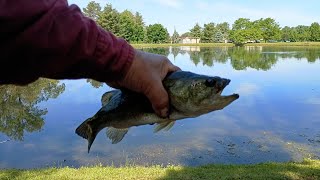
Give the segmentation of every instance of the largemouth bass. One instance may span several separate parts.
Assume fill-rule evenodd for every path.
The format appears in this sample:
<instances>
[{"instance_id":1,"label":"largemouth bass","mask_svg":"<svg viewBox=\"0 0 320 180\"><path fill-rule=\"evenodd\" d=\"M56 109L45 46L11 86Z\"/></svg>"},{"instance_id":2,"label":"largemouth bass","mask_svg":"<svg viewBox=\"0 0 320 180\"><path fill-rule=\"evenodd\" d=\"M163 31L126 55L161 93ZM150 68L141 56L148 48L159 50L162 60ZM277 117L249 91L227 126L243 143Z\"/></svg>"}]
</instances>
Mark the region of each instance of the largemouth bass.
<instances>
[{"instance_id":1,"label":"largemouth bass","mask_svg":"<svg viewBox=\"0 0 320 180\"><path fill-rule=\"evenodd\" d=\"M226 96L221 95L222 91L230 82L230 80L216 76L207 76L184 71L177 71L170 74L163 80L163 84L169 95L170 107L169 117L165 118L161 118L154 113L152 106L148 99L142 94L126 90L113 90L105 93L102 97L102 108L92 117L84 121L75 131L78 135L88 140L88 153L89 153L91 146L97 135L102 129L107 127L107 137L112 140L113 144L120 142L128 131L130 127L150 124L151 125L155 124L155 133L163 129L168 129L172 127L175 121L187 118L193 118L216 110L220 110L227 106L234 101L239 98L239 94L234 94Z\"/></svg>"}]
</instances>

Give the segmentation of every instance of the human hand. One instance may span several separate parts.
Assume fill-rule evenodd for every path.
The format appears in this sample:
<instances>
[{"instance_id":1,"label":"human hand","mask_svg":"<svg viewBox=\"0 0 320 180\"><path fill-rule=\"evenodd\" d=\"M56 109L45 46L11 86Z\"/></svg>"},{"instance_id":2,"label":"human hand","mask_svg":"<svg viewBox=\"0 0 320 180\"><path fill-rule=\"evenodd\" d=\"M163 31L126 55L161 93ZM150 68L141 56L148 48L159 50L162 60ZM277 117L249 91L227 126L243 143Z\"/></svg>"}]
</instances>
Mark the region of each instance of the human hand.
<instances>
[{"instance_id":1,"label":"human hand","mask_svg":"<svg viewBox=\"0 0 320 180\"><path fill-rule=\"evenodd\" d=\"M169 110L169 100L167 92L163 87L162 80L166 77L167 73L175 71L180 70L180 68L174 65L169 61L167 57L161 55L144 52L139 50L135 50L135 56L131 66L125 76L121 81L117 82L107 83L114 87L123 87L132 90L136 92L142 93L147 96L151 103L153 108L157 115L164 118L168 116Z\"/></svg>"}]
</instances>

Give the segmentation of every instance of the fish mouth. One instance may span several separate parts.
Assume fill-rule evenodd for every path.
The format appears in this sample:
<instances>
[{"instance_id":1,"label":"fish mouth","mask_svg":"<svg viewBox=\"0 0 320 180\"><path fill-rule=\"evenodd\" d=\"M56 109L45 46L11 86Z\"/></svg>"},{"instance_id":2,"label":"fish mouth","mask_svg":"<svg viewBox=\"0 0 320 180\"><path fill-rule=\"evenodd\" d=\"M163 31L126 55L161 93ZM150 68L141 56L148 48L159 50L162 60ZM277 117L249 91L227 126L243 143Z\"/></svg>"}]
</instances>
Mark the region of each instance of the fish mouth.
<instances>
[{"instance_id":1,"label":"fish mouth","mask_svg":"<svg viewBox=\"0 0 320 180\"><path fill-rule=\"evenodd\" d=\"M231 80L229 79L222 79L221 82L217 83L215 88L217 88L218 89L217 94L221 95L221 94L226 87L230 84Z\"/></svg>"},{"instance_id":2,"label":"fish mouth","mask_svg":"<svg viewBox=\"0 0 320 180\"><path fill-rule=\"evenodd\" d=\"M234 97L232 98L237 99L239 98L239 94L234 93L230 95L221 95L224 89L230 84L231 80L229 79L224 79L223 79L221 84L220 82L220 86L218 85L220 87L216 87L218 90L217 94L221 96L222 97Z\"/></svg>"}]
</instances>

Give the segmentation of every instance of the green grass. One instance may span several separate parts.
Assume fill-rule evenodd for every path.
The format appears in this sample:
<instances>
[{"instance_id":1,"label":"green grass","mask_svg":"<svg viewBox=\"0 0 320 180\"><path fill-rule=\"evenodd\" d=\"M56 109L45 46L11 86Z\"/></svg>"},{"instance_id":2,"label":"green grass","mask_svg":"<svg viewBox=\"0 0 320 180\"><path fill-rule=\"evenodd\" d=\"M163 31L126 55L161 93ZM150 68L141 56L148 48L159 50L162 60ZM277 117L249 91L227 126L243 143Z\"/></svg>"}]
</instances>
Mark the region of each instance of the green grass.
<instances>
[{"instance_id":1,"label":"green grass","mask_svg":"<svg viewBox=\"0 0 320 180\"><path fill-rule=\"evenodd\" d=\"M285 42L279 42L275 43L249 43L244 46L320 46L320 42L287 42L289 43Z\"/></svg>"},{"instance_id":2,"label":"green grass","mask_svg":"<svg viewBox=\"0 0 320 180\"><path fill-rule=\"evenodd\" d=\"M188 180L192 179L238 179L300 179L313 180L320 179L320 160L307 160L307 159L300 163L289 162L287 163L265 163L250 165L210 165L195 167L171 166L166 167L156 166L149 167L135 166L114 167L106 166L108 167L99 166L93 167L71 168L67 167L63 168L50 168L44 169L22 170L11 169L7 170L0 170L0 179L60 179L108 179L112 180L135 179L144 180L155 179L159 180L174 179Z\"/></svg>"},{"instance_id":3,"label":"green grass","mask_svg":"<svg viewBox=\"0 0 320 180\"><path fill-rule=\"evenodd\" d=\"M151 48L164 47L168 47L173 46L171 47L187 46L191 46L210 47L226 46L231 47L235 45L231 43L207 43L189 44L173 44L167 43L165 44L131 44L133 47L138 48ZM287 42L289 43L283 42L279 42L277 43L249 43L244 45L247 46L320 46L320 42Z\"/></svg>"},{"instance_id":4,"label":"green grass","mask_svg":"<svg viewBox=\"0 0 320 180\"><path fill-rule=\"evenodd\" d=\"M189 44L174 44L166 43L164 44L131 44L133 47L138 48L149 48L164 47L168 47L172 46L172 47L189 46L193 46L210 47L223 46L227 46L231 47L235 45L231 43L205 43Z\"/></svg>"}]
</instances>

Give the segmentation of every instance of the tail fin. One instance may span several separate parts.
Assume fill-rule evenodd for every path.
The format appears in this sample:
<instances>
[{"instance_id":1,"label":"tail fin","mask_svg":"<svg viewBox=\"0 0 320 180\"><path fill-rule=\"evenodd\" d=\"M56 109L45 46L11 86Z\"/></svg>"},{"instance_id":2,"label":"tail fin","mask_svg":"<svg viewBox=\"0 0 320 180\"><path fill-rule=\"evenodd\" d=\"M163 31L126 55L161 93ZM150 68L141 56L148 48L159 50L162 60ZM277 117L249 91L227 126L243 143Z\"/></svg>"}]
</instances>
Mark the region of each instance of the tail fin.
<instances>
[{"instance_id":1,"label":"tail fin","mask_svg":"<svg viewBox=\"0 0 320 180\"><path fill-rule=\"evenodd\" d=\"M77 133L75 134L77 134L83 138L88 140L88 153L89 153L91 146L95 139L97 135L97 132L93 130L89 122L90 122L91 118L90 118L85 121L79 126L78 127L75 132Z\"/></svg>"}]
</instances>

